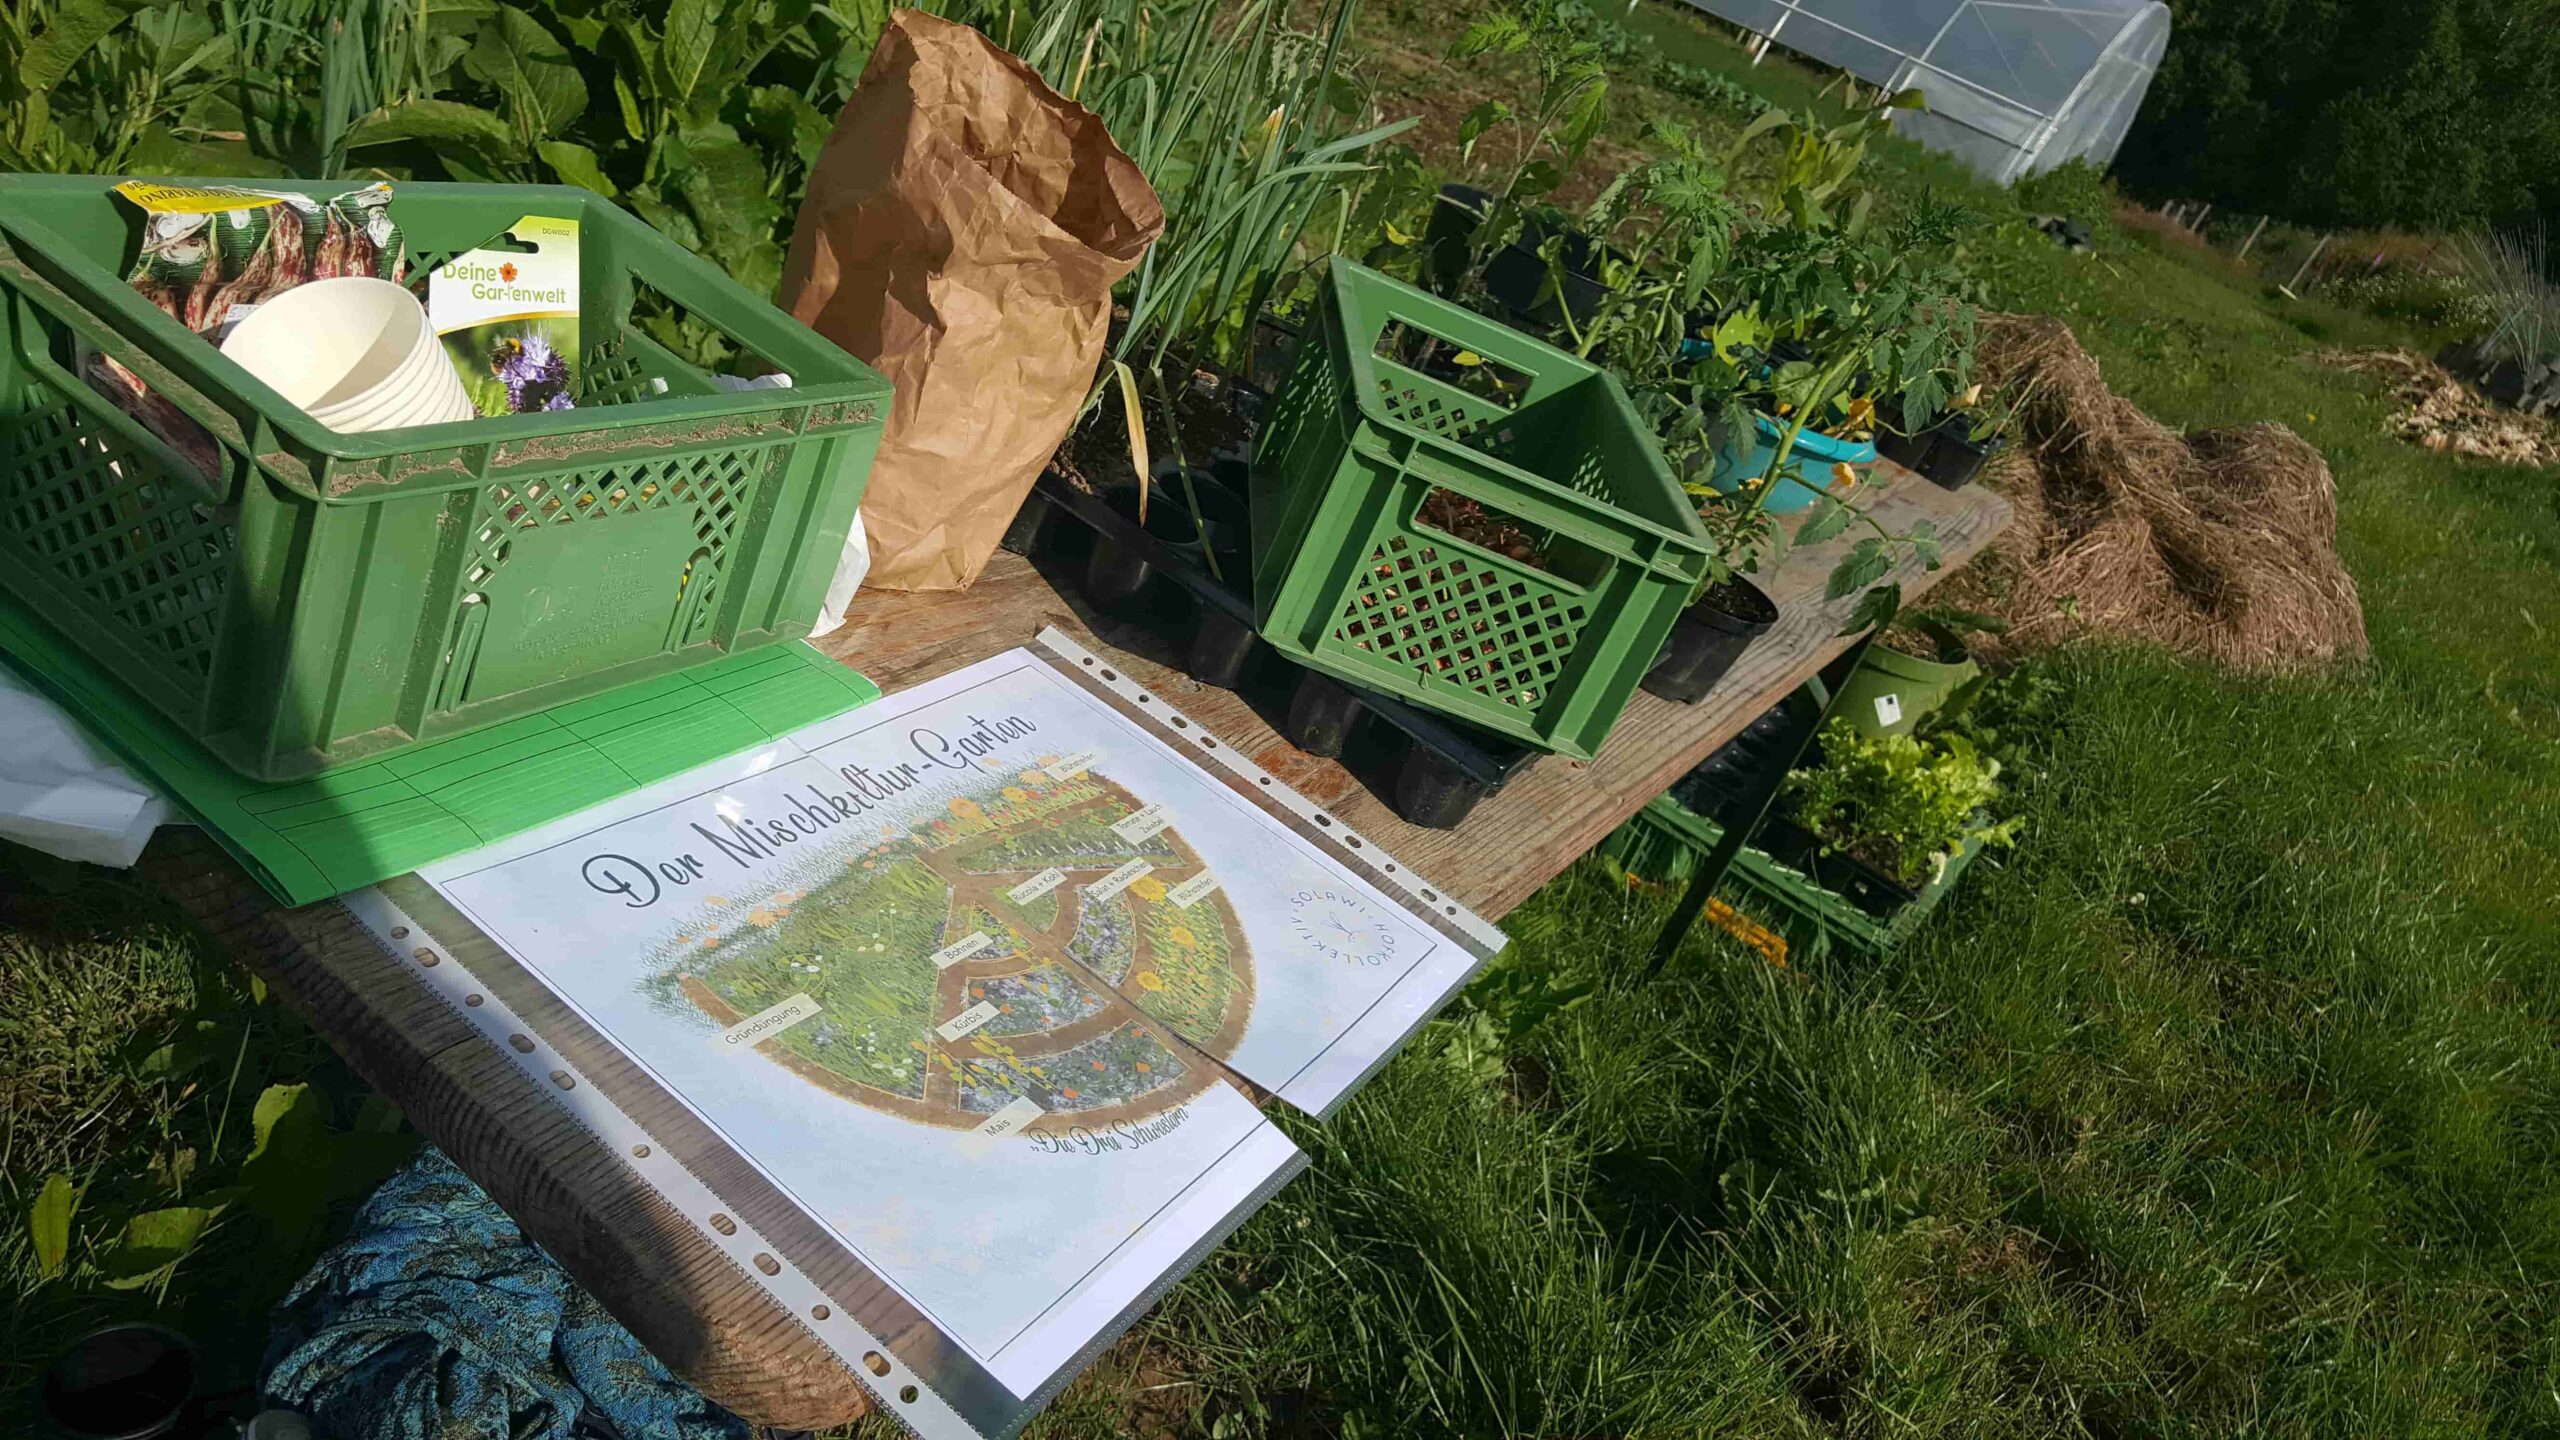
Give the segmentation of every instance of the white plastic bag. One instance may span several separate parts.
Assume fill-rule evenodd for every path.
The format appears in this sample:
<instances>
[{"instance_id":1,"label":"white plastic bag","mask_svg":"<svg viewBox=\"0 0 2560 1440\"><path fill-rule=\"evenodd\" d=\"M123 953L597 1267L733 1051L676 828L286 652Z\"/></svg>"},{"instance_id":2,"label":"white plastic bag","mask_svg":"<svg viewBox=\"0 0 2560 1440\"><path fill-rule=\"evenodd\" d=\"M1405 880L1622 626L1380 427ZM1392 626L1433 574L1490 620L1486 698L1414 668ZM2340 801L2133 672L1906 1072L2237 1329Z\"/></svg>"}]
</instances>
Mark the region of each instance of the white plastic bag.
<instances>
[{"instance_id":1,"label":"white plastic bag","mask_svg":"<svg viewBox=\"0 0 2560 1440\"><path fill-rule=\"evenodd\" d=\"M169 802L88 737L76 720L6 667L0 665L0 734L11 738L0 750L0 837L64 859L129 869L157 826L170 820Z\"/></svg>"},{"instance_id":2,"label":"white plastic bag","mask_svg":"<svg viewBox=\"0 0 2560 1440\"><path fill-rule=\"evenodd\" d=\"M848 531L844 548L817 622L811 633L812 638L827 635L842 626L850 603L869 570L870 554L865 526L858 510Z\"/></svg>"},{"instance_id":3,"label":"white plastic bag","mask_svg":"<svg viewBox=\"0 0 2560 1440\"><path fill-rule=\"evenodd\" d=\"M859 511L851 524L836 570L810 638L822 637L841 627L851 600L869 571L870 559L868 537ZM790 375L778 373L750 378L714 374L708 377L715 385L730 391L793 387Z\"/></svg>"}]
</instances>

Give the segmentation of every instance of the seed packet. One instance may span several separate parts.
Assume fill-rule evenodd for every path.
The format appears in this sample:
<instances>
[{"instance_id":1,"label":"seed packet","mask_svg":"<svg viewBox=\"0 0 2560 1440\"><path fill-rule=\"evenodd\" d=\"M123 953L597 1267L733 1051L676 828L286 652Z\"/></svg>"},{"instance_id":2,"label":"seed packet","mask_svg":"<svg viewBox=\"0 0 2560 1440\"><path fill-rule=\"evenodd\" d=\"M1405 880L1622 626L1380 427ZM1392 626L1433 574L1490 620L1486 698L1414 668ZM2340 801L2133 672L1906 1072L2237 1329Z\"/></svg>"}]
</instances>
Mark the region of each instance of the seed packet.
<instances>
[{"instance_id":1,"label":"seed packet","mask_svg":"<svg viewBox=\"0 0 2560 1440\"><path fill-rule=\"evenodd\" d=\"M431 324L442 339L465 388L484 417L573 409L579 350L579 225L574 219L527 215L487 242L430 269L424 299Z\"/></svg>"},{"instance_id":2,"label":"seed packet","mask_svg":"<svg viewBox=\"0 0 2560 1440\"><path fill-rule=\"evenodd\" d=\"M402 234L389 215L392 186L382 181L324 201L295 193L226 186L195 186L136 180L117 184L112 191L144 212L143 237L128 279L137 292L192 332L215 344L265 299L312 280L354 276L402 281L408 268ZM219 473L219 450L210 436L113 359L83 346L80 371L90 384L212 477Z\"/></svg>"},{"instance_id":3,"label":"seed packet","mask_svg":"<svg viewBox=\"0 0 2560 1440\"><path fill-rule=\"evenodd\" d=\"M129 278L136 289L195 333L219 341L251 309L274 294L312 280L353 276L402 280L406 263L401 234L389 215L392 186L383 181L326 201L287 192L129 181L113 188L146 213L142 246Z\"/></svg>"}]
</instances>

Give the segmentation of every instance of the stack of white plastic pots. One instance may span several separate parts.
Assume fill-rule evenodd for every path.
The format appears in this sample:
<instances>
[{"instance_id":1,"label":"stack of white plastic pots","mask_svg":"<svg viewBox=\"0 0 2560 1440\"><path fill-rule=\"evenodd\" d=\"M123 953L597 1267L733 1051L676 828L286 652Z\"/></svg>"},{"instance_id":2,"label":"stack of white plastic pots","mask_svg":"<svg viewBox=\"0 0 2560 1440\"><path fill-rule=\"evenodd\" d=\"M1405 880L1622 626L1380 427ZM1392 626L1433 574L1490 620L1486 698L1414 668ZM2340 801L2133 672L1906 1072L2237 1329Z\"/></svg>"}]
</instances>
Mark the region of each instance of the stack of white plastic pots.
<instances>
[{"instance_id":1,"label":"stack of white plastic pots","mask_svg":"<svg viewBox=\"0 0 2560 1440\"><path fill-rule=\"evenodd\" d=\"M311 282L273 296L235 325L220 346L223 353L324 426L342 433L381 430L473 419L478 414L418 299L390 280L348 276Z\"/></svg>"}]
</instances>

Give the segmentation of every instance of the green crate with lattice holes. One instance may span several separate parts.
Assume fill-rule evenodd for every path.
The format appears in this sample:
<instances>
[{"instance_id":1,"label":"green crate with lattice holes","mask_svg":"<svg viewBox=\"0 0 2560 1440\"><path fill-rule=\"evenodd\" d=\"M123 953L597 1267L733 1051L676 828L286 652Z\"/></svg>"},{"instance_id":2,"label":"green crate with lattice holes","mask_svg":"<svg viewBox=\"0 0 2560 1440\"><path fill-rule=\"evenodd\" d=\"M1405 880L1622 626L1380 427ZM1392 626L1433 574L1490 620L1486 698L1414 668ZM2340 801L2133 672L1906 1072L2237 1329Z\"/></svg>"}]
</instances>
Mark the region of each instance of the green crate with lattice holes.
<instances>
[{"instance_id":1,"label":"green crate with lattice holes","mask_svg":"<svg viewBox=\"0 0 2560 1440\"><path fill-rule=\"evenodd\" d=\"M481 727L748 649L805 635L816 618L867 477L891 395L880 376L593 193L571 188L399 183L391 209L416 267L486 242L526 214L576 219L580 227L581 363L575 409L358 434L325 430L118 278L140 224L100 177L0 176L0 582L131 691L244 774L279 781ZM731 391L648 336L640 322L688 315L794 379L792 387ZM164 408L146 427L87 381L102 356L140 379ZM351 184L259 181L257 187L328 198Z\"/></svg>"},{"instance_id":2,"label":"green crate with lattice holes","mask_svg":"<svg viewBox=\"0 0 2560 1440\"><path fill-rule=\"evenodd\" d=\"M1710 920L1761 952L1782 959L1790 946L1819 938L1876 957L1891 955L1934 912L1980 851L1979 840L1969 839L1930 882L1888 916L1874 915L1800 870L1749 844L1740 849L1719 890L1727 913L1707 912ZM1634 876L1683 889L1725 836L1723 826L1665 794L1635 813L1597 848Z\"/></svg>"},{"instance_id":3,"label":"green crate with lattice holes","mask_svg":"<svg viewBox=\"0 0 2560 1440\"><path fill-rule=\"evenodd\" d=\"M1710 545L1695 512L1620 385L1603 369L1466 310L1336 257L1306 338L1258 442L1252 481L1254 584L1261 631L1276 648L1310 666L1547 749L1586 759L1598 751L1706 570Z\"/></svg>"}]
</instances>

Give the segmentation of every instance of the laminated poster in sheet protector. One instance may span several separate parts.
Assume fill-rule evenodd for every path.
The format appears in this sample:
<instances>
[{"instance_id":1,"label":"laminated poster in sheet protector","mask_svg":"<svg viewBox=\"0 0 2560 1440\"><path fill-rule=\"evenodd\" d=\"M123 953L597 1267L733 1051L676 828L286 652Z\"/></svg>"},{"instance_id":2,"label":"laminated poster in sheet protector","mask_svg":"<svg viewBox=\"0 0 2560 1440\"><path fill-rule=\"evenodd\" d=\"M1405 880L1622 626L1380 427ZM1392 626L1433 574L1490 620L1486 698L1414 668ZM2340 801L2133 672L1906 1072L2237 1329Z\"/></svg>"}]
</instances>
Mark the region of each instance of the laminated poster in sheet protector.
<instances>
[{"instance_id":1,"label":"laminated poster in sheet protector","mask_svg":"<svg viewBox=\"0 0 2560 1440\"><path fill-rule=\"evenodd\" d=\"M1504 942L1499 932L1054 630L1036 642L344 900L386 946L843 1359L887 1413L926 1437L1008 1436L1305 1162L1256 1102L1273 1098L1322 1117L1380 1065Z\"/></svg>"}]
</instances>

